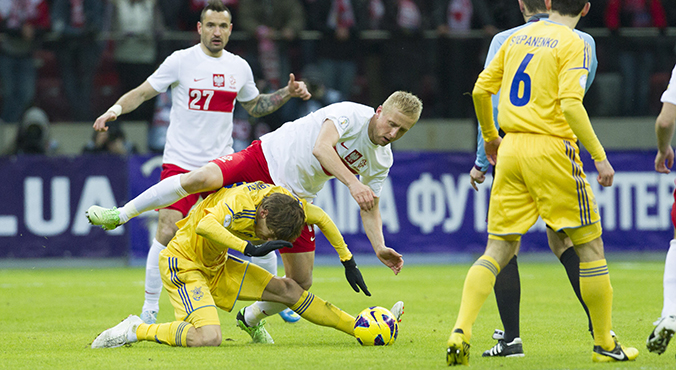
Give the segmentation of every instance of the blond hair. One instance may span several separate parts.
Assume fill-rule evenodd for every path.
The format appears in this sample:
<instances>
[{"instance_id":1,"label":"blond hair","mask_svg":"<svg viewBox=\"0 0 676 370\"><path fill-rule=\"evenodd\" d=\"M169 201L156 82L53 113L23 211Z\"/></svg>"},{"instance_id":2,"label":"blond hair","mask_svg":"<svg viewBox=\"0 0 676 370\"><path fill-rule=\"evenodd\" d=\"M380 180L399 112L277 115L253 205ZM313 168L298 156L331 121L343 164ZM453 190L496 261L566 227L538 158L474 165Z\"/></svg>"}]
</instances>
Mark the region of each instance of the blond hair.
<instances>
[{"instance_id":1,"label":"blond hair","mask_svg":"<svg viewBox=\"0 0 676 370\"><path fill-rule=\"evenodd\" d=\"M411 93L403 91L396 91L389 96L382 105L384 110L386 110L394 108L398 110L403 114L415 119L417 123L422 111L422 101L418 97Z\"/></svg>"}]
</instances>

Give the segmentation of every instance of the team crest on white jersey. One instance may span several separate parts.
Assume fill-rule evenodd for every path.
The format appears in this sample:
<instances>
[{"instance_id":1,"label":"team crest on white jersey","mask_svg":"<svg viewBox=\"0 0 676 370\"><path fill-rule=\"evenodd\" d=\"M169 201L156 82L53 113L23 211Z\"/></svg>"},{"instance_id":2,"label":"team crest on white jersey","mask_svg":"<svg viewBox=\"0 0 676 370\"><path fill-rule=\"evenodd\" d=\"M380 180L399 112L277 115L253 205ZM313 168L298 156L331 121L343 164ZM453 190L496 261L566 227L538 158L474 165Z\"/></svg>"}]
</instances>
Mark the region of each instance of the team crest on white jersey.
<instances>
[{"instance_id":1,"label":"team crest on white jersey","mask_svg":"<svg viewBox=\"0 0 676 370\"><path fill-rule=\"evenodd\" d=\"M214 87L224 87L225 85L225 78L223 74L214 74L213 77L213 83Z\"/></svg>"},{"instance_id":2,"label":"team crest on white jersey","mask_svg":"<svg viewBox=\"0 0 676 370\"><path fill-rule=\"evenodd\" d=\"M229 88L232 89L236 89L236 79L234 75L229 75L229 80L228 78L229 84Z\"/></svg>"},{"instance_id":3,"label":"team crest on white jersey","mask_svg":"<svg viewBox=\"0 0 676 370\"><path fill-rule=\"evenodd\" d=\"M357 161L363 157L363 155L359 152L360 151L354 150L346 156L345 159L349 164L354 165Z\"/></svg>"},{"instance_id":4,"label":"team crest on white jersey","mask_svg":"<svg viewBox=\"0 0 676 370\"><path fill-rule=\"evenodd\" d=\"M339 126L343 129L345 129L349 124L349 120L346 116L342 116L338 118L339 124Z\"/></svg>"}]
</instances>

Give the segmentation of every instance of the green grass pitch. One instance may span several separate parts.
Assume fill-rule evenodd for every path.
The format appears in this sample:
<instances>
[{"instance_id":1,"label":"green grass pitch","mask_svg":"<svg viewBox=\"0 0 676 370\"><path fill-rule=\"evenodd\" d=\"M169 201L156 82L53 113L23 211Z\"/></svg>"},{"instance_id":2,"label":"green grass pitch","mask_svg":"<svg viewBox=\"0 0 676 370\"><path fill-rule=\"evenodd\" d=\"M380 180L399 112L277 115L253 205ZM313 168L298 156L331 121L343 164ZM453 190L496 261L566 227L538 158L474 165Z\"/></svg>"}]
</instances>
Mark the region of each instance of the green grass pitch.
<instances>
[{"instance_id":1,"label":"green grass pitch","mask_svg":"<svg viewBox=\"0 0 676 370\"><path fill-rule=\"evenodd\" d=\"M315 267L312 292L354 315L369 306L378 305L388 308L398 300L405 300L405 313L397 341L392 347L360 347L355 339L333 329L316 326L304 320L294 324L286 324L277 316L269 318L267 328L277 343L273 345L251 345L247 335L234 326L235 312L246 303L239 301L232 313L221 312L223 343L219 348L176 348L149 342L137 343L129 347L93 350L88 346L99 332L114 325L131 313L139 314L143 299L144 268L68 269L0 270L0 369L199 369L438 369L445 368L445 346L458 310L464 278L470 264L456 265L407 265L397 277L383 266L366 266L361 268L373 297L354 293L345 279L342 267ZM614 328L622 343L636 347L641 351L637 361L630 363L596 364L591 363L592 340L586 328L586 318L566 278L562 266L556 263L536 262L521 263L522 298L521 331L526 358L482 358L481 353L494 344L491 335L494 329L501 327L492 293L481 311L473 330L470 365L475 369L675 369L676 342L661 357L645 350L645 340L661 310L663 261L645 262L609 262L614 290ZM164 322L173 320L173 310L164 292L158 320Z\"/></svg>"}]
</instances>

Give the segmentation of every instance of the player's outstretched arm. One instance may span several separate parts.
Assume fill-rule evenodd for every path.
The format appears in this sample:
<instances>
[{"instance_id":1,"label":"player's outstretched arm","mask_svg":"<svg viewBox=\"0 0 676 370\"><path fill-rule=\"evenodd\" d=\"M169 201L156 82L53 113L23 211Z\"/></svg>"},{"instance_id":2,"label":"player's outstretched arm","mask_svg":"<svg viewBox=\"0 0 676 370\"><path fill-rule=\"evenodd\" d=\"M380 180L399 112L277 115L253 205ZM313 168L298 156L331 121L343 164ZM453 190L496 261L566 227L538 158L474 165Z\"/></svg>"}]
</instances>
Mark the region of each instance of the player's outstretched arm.
<instances>
[{"instance_id":1,"label":"player's outstretched arm","mask_svg":"<svg viewBox=\"0 0 676 370\"><path fill-rule=\"evenodd\" d=\"M658 152L655 159L655 170L660 173L670 173L670 169L674 163L674 151L671 144L676 124L676 105L665 102L660 113L656 119L655 128L657 140L657 146Z\"/></svg>"},{"instance_id":2,"label":"player's outstretched arm","mask_svg":"<svg viewBox=\"0 0 676 370\"><path fill-rule=\"evenodd\" d=\"M371 188L361 182L345 165L334 149L337 144L340 137L338 132L332 120L328 119L323 122L318 136L313 147L312 153L317 159L325 170L334 175L340 181L348 187L352 196L359 205L362 211L369 210L374 206L374 201L375 195Z\"/></svg>"},{"instance_id":3,"label":"player's outstretched arm","mask_svg":"<svg viewBox=\"0 0 676 370\"><path fill-rule=\"evenodd\" d=\"M103 114L97 118L93 126L96 131L108 131L106 124L108 122L114 121L122 114L128 113L134 110L144 102L154 97L159 94L150 84L147 80L142 84L126 93L110 108Z\"/></svg>"},{"instance_id":4,"label":"player's outstretched arm","mask_svg":"<svg viewBox=\"0 0 676 370\"><path fill-rule=\"evenodd\" d=\"M292 72L287 86L269 94L260 94L255 98L246 102L240 102L243 108L251 115L255 117L261 117L272 113L278 109L293 97L298 97L304 100L310 99L311 95L303 81L296 81L293 73Z\"/></svg>"},{"instance_id":5,"label":"player's outstretched arm","mask_svg":"<svg viewBox=\"0 0 676 370\"><path fill-rule=\"evenodd\" d=\"M392 248L386 247L382 230L382 221L379 210L378 203L378 198L376 198L374 207L368 211L361 210L360 212L364 228L367 235L377 256L383 264L387 266L397 275L402 269L404 262L402 255L397 252Z\"/></svg>"},{"instance_id":6,"label":"player's outstretched arm","mask_svg":"<svg viewBox=\"0 0 676 370\"><path fill-rule=\"evenodd\" d=\"M340 232L335 224L327 214L320 208L311 204L306 204L306 223L317 225L328 240L336 250L345 269L346 278L353 289L358 293L361 289L367 296L371 295L365 283L362 275L356 264L353 256L349 250Z\"/></svg>"}]
</instances>

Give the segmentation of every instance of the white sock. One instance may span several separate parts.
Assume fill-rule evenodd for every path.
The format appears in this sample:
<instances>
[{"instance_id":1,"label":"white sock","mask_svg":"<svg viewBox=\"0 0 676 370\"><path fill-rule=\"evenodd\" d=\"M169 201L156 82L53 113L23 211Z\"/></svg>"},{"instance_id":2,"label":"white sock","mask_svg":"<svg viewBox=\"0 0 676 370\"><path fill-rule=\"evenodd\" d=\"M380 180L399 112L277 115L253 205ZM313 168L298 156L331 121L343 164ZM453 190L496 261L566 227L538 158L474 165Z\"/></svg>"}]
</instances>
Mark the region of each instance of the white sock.
<instances>
[{"instance_id":1,"label":"white sock","mask_svg":"<svg viewBox=\"0 0 676 370\"><path fill-rule=\"evenodd\" d=\"M123 206L120 210L120 222L124 223L144 212L168 206L190 194L183 189L180 183L181 175L175 175L165 179L152 186Z\"/></svg>"},{"instance_id":2,"label":"white sock","mask_svg":"<svg viewBox=\"0 0 676 370\"><path fill-rule=\"evenodd\" d=\"M159 311L159 304L160 294L162 290L162 282L159 269L159 253L166 247L158 241L154 239L149 251L146 264L145 291L145 299L142 311Z\"/></svg>"},{"instance_id":3,"label":"white sock","mask_svg":"<svg viewBox=\"0 0 676 370\"><path fill-rule=\"evenodd\" d=\"M255 264L269 272L277 277L277 258L276 253L273 251L262 257L252 257L251 262Z\"/></svg>"},{"instance_id":4,"label":"white sock","mask_svg":"<svg viewBox=\"0 0 676 370\"><path fill-rule=\"evenodd\" d=\"M667 253L665 263L664 280L663 278L664 300L662 313L662 317L666 317L672 315L676 315L676 238L670 241L670 247Z\"/></svg>"},{"instance_id":5,"label":"white sock","mask_svg":"<svg viewBox=\"0 0 676 370\"><path fill-rule=\"evenodd\" d=\"M246 322L249 326L254 326L258 325L261 320L266 317L274 315L289 307L281 303L264 301L258 301L253 304L247 307L245 311L244 317Z\"/></svg>"}]
</instances>

